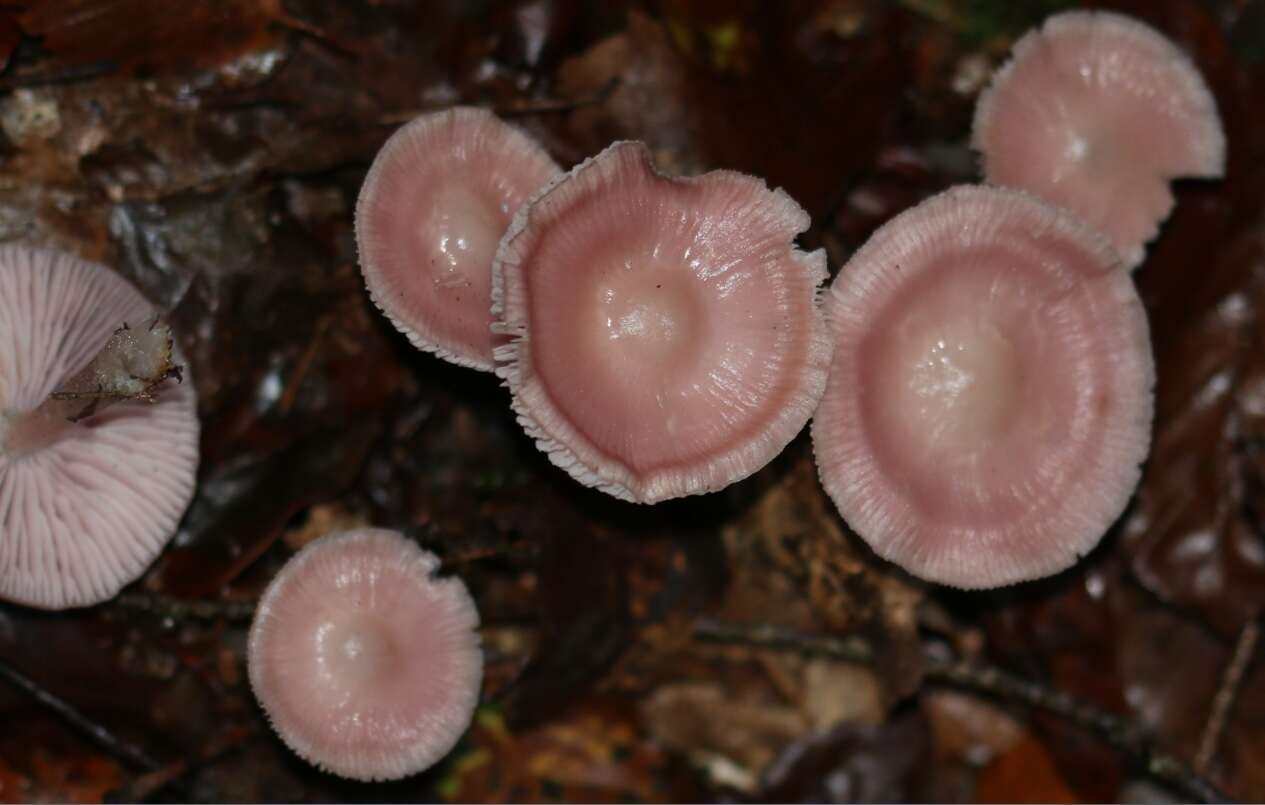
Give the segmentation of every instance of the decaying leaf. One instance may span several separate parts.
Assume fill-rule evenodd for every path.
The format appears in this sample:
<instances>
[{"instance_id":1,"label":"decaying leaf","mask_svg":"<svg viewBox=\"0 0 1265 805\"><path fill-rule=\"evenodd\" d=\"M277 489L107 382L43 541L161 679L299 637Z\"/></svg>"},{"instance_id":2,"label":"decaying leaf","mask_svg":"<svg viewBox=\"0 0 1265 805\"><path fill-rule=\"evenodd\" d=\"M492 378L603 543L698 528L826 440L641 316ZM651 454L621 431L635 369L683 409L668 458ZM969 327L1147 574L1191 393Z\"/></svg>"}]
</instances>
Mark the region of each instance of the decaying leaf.
<instances>
[{"instance_id":1,"label":"decaying leaf","mask_svg":"<svg viewBox=\"0 0 1265 805\"><path fill-rule=\"evenodd\" d=\"M63 65L105 65L122 70L212 67L242 53L266 48L275 41L280 25L294 25L280 0L188 0L175 4L164 0L23 0L24 11L17 17L23 31L40 39L45 48Z\"/></svg>"}]
</instances>

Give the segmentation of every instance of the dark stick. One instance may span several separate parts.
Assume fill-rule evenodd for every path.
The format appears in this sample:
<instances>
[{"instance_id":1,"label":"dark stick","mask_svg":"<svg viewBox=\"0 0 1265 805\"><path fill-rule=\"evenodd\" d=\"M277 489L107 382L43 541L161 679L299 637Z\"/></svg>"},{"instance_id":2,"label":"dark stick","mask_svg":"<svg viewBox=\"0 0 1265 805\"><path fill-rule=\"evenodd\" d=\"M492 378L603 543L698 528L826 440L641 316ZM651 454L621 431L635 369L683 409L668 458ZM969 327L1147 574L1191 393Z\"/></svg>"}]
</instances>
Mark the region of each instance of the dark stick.
<instances>
[{"instance_id":1,"label":"dark stick","mask_svg":"<svg viewBox=\"0 0 1265 805\"><path fill-rule=\"evenodd\" d=\"M257 724L250 724L233 727L223 734L211 740L204 749L191 759L180 760L160 769L142 774L121 789L114 792L112 800L122 802L144 802L164 789L183 788L180 781L193 772L209 765L230 752L235 751L260 733Z\"/></svg>"},{"instance_id":2,"label":"dark stick","mask_svg":"<svg viewBox=\"0 0 1265 805\"><path fill-rule=\"evenodd\" d=\"M188 600L165 596L134 593L120 595L114 602L125 608L143 612L159 617L181 621L190 619L201 620L224 620L232 622L249 621L253 616L257 601L250 599L222 599Z\"/></svg>"},{"instance_id":3,"label":"dark stick","mask_svg":"<svg viewBox=\"0 0 1265 805\"><path fill-rule=\"evenodd\" d=\"M116 735L104 726L95 722L66 701L47 690L0 658L0 678L32 698L65 721L112 755L133 766L149 771L158 769L160 764L143 750Z\"/></svg>"},{"instance_id":4,"label":"dark stick","mask_svg":"<svg viewBox=\"0 0 1265 805\"><path fill-rule=\"evenodd\" d=\"M1226 795L1183 760L1159 748L1150 732L1127 719L1082 702L1073 697L1001 669L928 652L925 659L927 679L987 695L1019 701L1057 715L1104 739L1113 749L1137 759L1150 776L1191 797L1206 802L1227 802ZM874 655L870 644L857 636L840 638L805 635L768 625L737 625L703 619L694 626L697 638L711 642L737 644L822 657L863 665L873 665ZM188 619L243 621L252 618L255 602L251 600L188 601L160 596L134 594L121 596L116 601L126 607L177 620ZM1227 674L1234 670L1236 664L1232 662Z\"/></svg>"},{"instance_id":5,"label":"dark stick","mask_svg":"<svg viewBox=\"0 0 1265 805\"><path fill-rule=\"evenodd\" d=\"M1054 690L996 667L965 661L928 652L926 656L926 676L929 681L950 685L988 696L1014 700L1047 711L1099 736L1114 749L1138 760L1149 775L1186 795L1204 802L1224 802L1228 799L1218 788L1179 758L1159 748L1153 736L1139 725L1076 699L1065 692ZM857 637L836 638L804 635L768 625L739 625L703 620L695 624L694 633L700 640L793 652L807 656L819 656L862 665L873 665L874 652L867 642Z\"/></svg>"},{"instance_id":6,"label":"dark stick","mask_svg":"<svg viewBox=\"0 0 1265 805\"><path fill-rule=\"evenodd\" d=\"M1216 755L1230 712L1250 663L1259 639L1259 624L1253 617L1242 628L1212 704L1210 714L1194 762L1194 768L1201 773L1206 773Z\"/></svg>"},{"instance_id":7,"label":"dark stick","mask_svg":"<svg viewBox=\"0 0 1265 805\"><path fill-rule=\"evenodd\" d=\"M532 99L520 101L514 104L496 108L496 113L504 117L511 117L566 112L603 103L620 87L620 78L616 76L590 95L574 99Z\"/></svg>"},{"instance_id":8,"label":"dark stick","mask_svg":"<svg viewBox=\"0 0 1265 805\"><path fill-rule=\"evenodd\" d=\"M574 99L556 98L524 99L517 102L492 108L493 112L502 117L509 118L568 112L578 109L603 103L620 87L620 78L616 76L596 91L586 96ZM388 113L376 120L381 125L400 125L424 113L451 108L452 104L445 103L419 108Z\"/></svg>"},{"instance_id":9,"label":"dark stick","mask_svg":"<svg viewBox=\"0 0 1265 805\"><path fill-rule=\"evenodd\" d=\"M157 594L143 593L126 593L120 595L112 602L124 608L175 621L187 620L244 622L252 620L258 601L252 598L185 599ZM443 552L442 572L448 572L454 567L494 557L514 557L529 550L526 542L520 540L504 545L494 545ZM443 544L445 536L429 529L412 529L407 533L426 547Z\"/></svg>"},{"instance_id":10,"label":"dark stick","mask_svg":"<svg viewBox=\"0 0 1265 805\"><path fill-rule=\"evenodd\" d=\"M0 91L60 84L67 84L94 79L114 72L118 67L109 61L82 65L56 65L51 68L38 67L34 70L18 73L16 72L0 78Z\"/></svg>"}]
</instances>

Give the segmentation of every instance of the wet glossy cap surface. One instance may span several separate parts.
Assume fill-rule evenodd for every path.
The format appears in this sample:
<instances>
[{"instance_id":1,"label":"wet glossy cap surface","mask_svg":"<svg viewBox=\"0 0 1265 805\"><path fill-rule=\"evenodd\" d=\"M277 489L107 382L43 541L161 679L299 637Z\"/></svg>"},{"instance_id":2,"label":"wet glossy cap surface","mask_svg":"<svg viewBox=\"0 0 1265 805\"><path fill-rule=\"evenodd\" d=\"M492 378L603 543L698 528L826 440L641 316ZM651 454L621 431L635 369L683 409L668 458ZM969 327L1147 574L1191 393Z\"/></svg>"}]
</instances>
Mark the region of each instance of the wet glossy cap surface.
<instances>
[{"instance_id":1,"label":"wet glossy cap surface","mask_svg":"<svg viewBox=\"0 0 1265 805\"><path fill-rule=\"evenodd\" d=\"M926 579L965 588L993 587L1047 575L1067 567L1095 545L1123 509L1136 484L1149 446L1154 372L1145 314L1131 280L1104 239L1070 216L1017 191L972 186L948 191L902 214L878 230L836 277L826 305L836 346L827 390L813 423L814 447L823 484L852 528L882 556Z\"/></svg>"},{"instance_id":2,"label":"wet glossy cap surface","mask_svg":"<svg viewBox=\"0 0 1265 805\"><path fill-rule=\"evenodd\" d=\"M1012 58L997 74L977 105L972 145L982 153L984 173L989 183L1020 188L1068 209L1109 236L1129 266L1140 264L1147 243L1174 206L1169 181L1179 177L1218 177L1224 173L1226 143L1214 98L1193 62L1172 42L1146 24L1116 13L1075 11L1056 15L1015 43Z\"/></svg>"},{"instance_id":3,"label":"wet glossy cap surface","mask_svg":"<svg viewBox=\"0 0 1265 805\"><path fill-rule=\"evenodd\" d=\"M558 173L558 167L530 137L485 110L461 107L421 116L399 129L382 147L363 184L356 210L356 234L363 274L373 301L414 345L462 365L491 370L494 339L490 329L490 274L493 255L519 205Z\"/></svg>"},{"instance_id":4,"label":"wet glossy cap surface","mask_svg":"<svg viewBox=\"0 0 1265 805\"><path fill-rule=\"evenodd\" d=\"M308 545L279 572L260 601L249 639L249 674L256 695L281 739L305 760L332 773L359 780L397 779L426 769L447 754L467 728L478 701L482 678L477 610L460 579L435 577L438 559L394 531L363 529L330 535Z\"/></svg>"},{"instance_id":5,"label":"wet glossy cap surface","mask_svg":"<svg viewBox=\"0 0 1265 805\"><path fill-rule=\"evenodd\" d=\"M829 344L816 294L825 275L824 254L797 251L792 239L809 225L808 216L792 199L749 176L721 171L690 179L672 179L656 174L644 145L620 142L580 166L519 214L497 257L494 293L504 332L515 339L496 353L522 423L552 460L582 482L628 500L650 502L719 489L754 472L775 456L806 423L824 386Z\"/></svg>"}]
</instances>

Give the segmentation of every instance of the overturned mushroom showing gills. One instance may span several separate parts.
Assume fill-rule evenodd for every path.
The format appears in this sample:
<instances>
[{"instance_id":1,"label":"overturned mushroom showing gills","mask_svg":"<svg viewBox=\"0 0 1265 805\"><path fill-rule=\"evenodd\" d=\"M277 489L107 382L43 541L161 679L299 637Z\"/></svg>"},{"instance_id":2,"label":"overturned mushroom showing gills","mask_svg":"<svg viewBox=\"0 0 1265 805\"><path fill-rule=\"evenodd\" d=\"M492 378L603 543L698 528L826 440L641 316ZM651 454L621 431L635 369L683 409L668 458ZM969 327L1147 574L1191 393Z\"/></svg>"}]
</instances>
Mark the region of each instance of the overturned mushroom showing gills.
<instances>
[{"instance_id":1,"label":"overturned mushroom showing gills","mask_svg":"<svg viewBox=\"0 0 1265 805\"><path fill-rule=\"evenodd\" d=\"M438 559L394 531L364 529L330 535L308 545L281 570L262 597L249 637L248 668L253 690L279 736L303 759L333 774L364 781L395 779L425 770L449 752L468 726L479 698L482 676L477 610L460 579L435 577Z\"/></svg>"},{"instance_id":2,"label":"overturned mushroom showing gills","mask_svg":"<svg viewBox=\"0 0 1265 805\"><path fill-rule=\"evenodd\" d=\"M401 127L383 146L364 181L357 204L355 225L362 272L373 301L415 346L458 364L491 371L495 338L490 330L490 271L495 250L518 206L560 172L557 166L534 140L485 110L463 107L424 115Z\"/></svg>"},{"instance_id":3,"label":"overturned mushroom showing gills","mask_svg":"<svg viewBox=\"0 0 1265 805\"><path fill-rule=\"evenodd\" d=\"M1067 567L1092 548L1121 513L1137 483L1150 440L1154 374L1146 317L1131 279L1104 238L1069 214L1013 190L969 186L945 192L896 217L877 231L836 277L827 299L827 315L836 343L828 387L812 424L814 448L823 484L851 527L881 555L922 578L963 588L994 587L1049 575Z\"/></svg>"},{"instance_id":4,"label":"overturned mushroom showing gills","mask_svg":"<svg viewBox=\"0 0 1265 805\"><path fill-rule=\"evenodd\" d=\"M105 268L63 254L17 246L0 247L0 598L52 610L106 601L143 572L171 537L193 493L198 456L198 425L193 388L187 375L179 382L180 358L167 326L157 321L154 309L130 284Z\"/></svg>"},{"instance_id":5,"label":"overturned mushroom showing gills","mask_svg":"<svg viewBox=\"0 0 1265 805\"><path fill-rule=\"evenodd\" d=\"M1024 189L1071 211L1109 235L1128 266L1142 262L1145 243L1153 238L1174 204L1169 181L1181 177L1219 178L1225 172L1226 142L1214 98L1193 62L1174 43L1143 23L1116 13L1075 11L1056 15L1017 42L1010 62L1000 69L977 105L972 144L982 154L984 174L990 183Z\"/></svg>"},{"instance_id":6,"label":"overturned mushroom showing gills","mask_svg":"<svg viewBox=\"0 0 1265 805\"><path fill-rule=\"evenodd\" d=\"M499 373L508 383L520 421L554 462L583 483L624 499L647 503L719 489L756 471L782 450L808 420L824 388L830 346L816 295L825 274L825 253L797 251L792 239L810 225L808 215L783 191L770 191L760 179L722 170L691 179L672 179L656 173L644 144L618 143L584 163L519 212L499 250L494 271L494 309L511 343L497 350Z\"/></svg>"}]
</instances>

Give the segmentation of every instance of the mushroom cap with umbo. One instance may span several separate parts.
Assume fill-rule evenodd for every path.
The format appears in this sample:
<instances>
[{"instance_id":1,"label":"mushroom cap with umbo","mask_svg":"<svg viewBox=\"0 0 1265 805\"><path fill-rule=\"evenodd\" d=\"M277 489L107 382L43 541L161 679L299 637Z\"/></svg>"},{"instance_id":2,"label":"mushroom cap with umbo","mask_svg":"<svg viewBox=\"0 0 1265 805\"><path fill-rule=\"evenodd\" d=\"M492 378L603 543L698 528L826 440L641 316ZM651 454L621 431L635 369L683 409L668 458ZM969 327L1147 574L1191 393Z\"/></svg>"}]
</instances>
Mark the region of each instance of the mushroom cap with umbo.
<instances>
[{"instance_id":1,"label":"mushroom cap with umbo","mask_svg":"<svg viewBox=\"0 0 1265 805\"><path fill-rule=\"evenodd\" d=\"M518 207L560 171L544 150L528 136L484 109L460 107L420 116L396 131L382 147L364 181L356 207L355 226L363 276L374 303L415 346L457 364L491 371L496 340L490 330L490 273L496 248Z\"/></svg>"},{"instance_id":2,"label":"mushroom cap with umbo","mask_svg":"<svg viewBox=\"0 0 1265 805\"><path fill-rule=\"evenodd\" d=\"M972 145L982 154L984 174L990 183L1023 189L1069 210L1108 235L1129 267L1143 260L1145 243L1153 238L1175 203L1168 182L1179 177L1216 178L1225 173L1226 141L1213 96L1193 62L1171 40L1137 20L1116 13L1071 11L1054 16L1016 42L1011 60L998 71L977 104Z\"/></svg>"},{"instance_id":3,"label":"mushroom cap with umbo","mask_svg":"<svg viewBox=\"0 0 1265 805\"><path fill-rule=\"evenodd\" d=\"M482 678L482 658L477 631L479 613L460 579L435 577L438 559L398 533L379 529L361 529L326 536L306 546L282 568L260 601L249 636L248 667L252 687L269 720L284 742L307 761L333 774L364 781L395 779L422 771L447 755L468 726L478 702Z\"/></svg>"},{"instance_id":4,"label":"mushroom cap with umbo","mask_svg":"<svg viewBox=\"0 0 1265 805\"><path fill-rule=\"evenodd\" d=\"M553 183L518 213L496 256L493 296L499 331L513 339L495 352L521 423L553 461L581 482L623 499L646 503L723 488L763 467L803 428L824 389L830 346L817 294L826 275L824 252L803 253L792 242L810 223L808 215L788 195L740 172L718 171L683 180L657 174L644 144L624 141L611 146Z\"/></svg>"},{"instance_id":5,"label":"mushroom cap with umbo","mask_svg":"<svg viewBox=\"0 0 1265 805\"><path fill-rule=\"evenodd\" d=\"M109 599L146 569L171 537L193 493L198 457L199 427L192 381L164 382L162 363L179 359L164 325L157 324L153 307L127 281L103 267L51 251L15 246L0 247L0 598L32 606L55 609L94 604ZM58 390L89 376L98 378L109 404L98 406L92 387L67 392L73 399L58 399ZM150 370L157 372L128 394L128 384ZM136 337L118 335L126 325Z\"/></svg>"},{"instance_id":6,"label":"mushroom cap with umbo","mask_svg":"<svg viewBox=\"0 0 1265 805\"><path fill-rule=\"evenodd\" d=\"M1154 371L1146 316L1130 276L1105 238L1068 213L1013 189L966 187L947 191L899 215L877 231L840 272L825 304L835 346L828 387L814 418L812 435L821 481L849 525L880 555L922 578L962 588L995 587L1052 574L1067 567L1093 547L1122 512L1137 483L1150 444Z\"/></svg>"}]
</instances>

